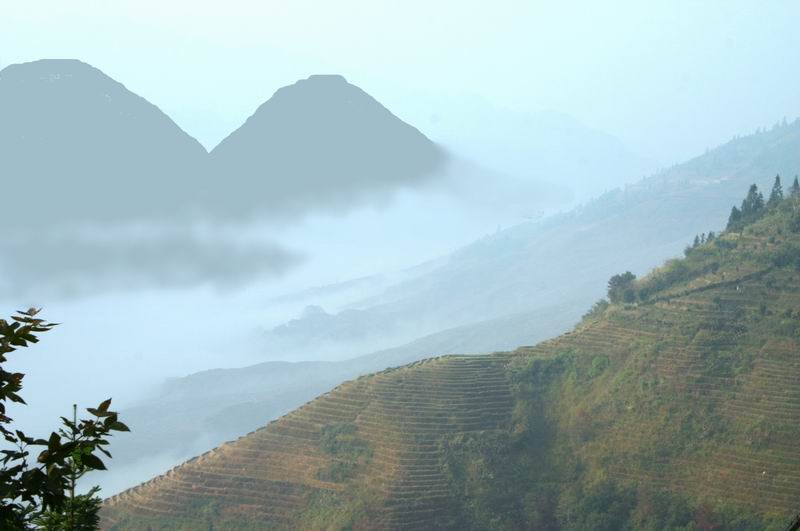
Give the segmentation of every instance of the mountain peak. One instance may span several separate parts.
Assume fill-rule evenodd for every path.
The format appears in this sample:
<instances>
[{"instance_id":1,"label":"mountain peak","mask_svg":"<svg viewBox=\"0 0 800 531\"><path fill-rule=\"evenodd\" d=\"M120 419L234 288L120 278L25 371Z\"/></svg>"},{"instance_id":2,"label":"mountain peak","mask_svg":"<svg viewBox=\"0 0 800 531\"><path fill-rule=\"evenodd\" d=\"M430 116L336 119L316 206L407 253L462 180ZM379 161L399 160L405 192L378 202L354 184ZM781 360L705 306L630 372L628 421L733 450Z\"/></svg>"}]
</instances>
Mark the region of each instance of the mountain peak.
<instances>
[{"instance_id":1,"label":"mountain peak","mask_svg":"<svg viewBox=\"0 0 800 531\"><path fill-rule=\"evenodd\" d=\"M275 184L270 203L275 211L301 211L317 205L336 209L374 194L382 195L388 190L414 185L431 177L444 161L443 152L418 130L398 118L371 96L339 75L313 75L290 85L280 88L250 116L244 124L221 142L211 153L211 164L216 174L228 174L249 185L236 200L240 208L250 209L266 200L254 192L268 180Z\"/></svg>"},{"instance_id":2,"label":"mountain peak","mask_svg":"<svg viewBox=\"0 0 800 531\"><path fill-rule=\"evenodd\" d=\"M11 78L41 78L44 76L52 76L57 80L59 76L66 75L87 74L95 76L101 76L110 80L102 71L85 62L75 59L42 59L30 62L9 65L0 71L0 78L4 79Z\"/></svg>"},{"instance_id":3,"label":"mountain peak","mask_svg":"<svg viewBox=\"0 0 800 531\"><path fill-rule=\"evenodd\" d=\"M339 74L314 74L303 80L299 80L298 83L308 82L321 83L337 83L348 84L348 83L345 77Z\"/></svg>"},{"instance_id":4,"label":"mountain peak","mask_svg":"<svg viewBox=\"0 0 800 531\"><path fill-rule=\"evenodd\" d=\"M339 210L427 179L444 159L440 149L412 126L400 120L369 95L337 74L317 74L280 89L214 150L208 161L206 150L159 109L91 65L75 59L46 59L8 66L0 72L0 155L4 173L14 178L41 182L46 191L34 207L14 205L6 212L10 220L32 217L42 223L105 220L155 219L202 212L241 217L258 212L273 215L296 215L320 207Z\"/></svg>"},{"instance_id":5,"label":"mountain peak","mask_svg":"<svg viewBox=\"0 0 800 531\"><path fill-rule=\"evenodd\" d=\"M73 59L49 59L8 66L0 72L0 156L5 174L17 179L40 182L42 193L34 204L9 205L8 219L33 218L45 224L54 220L62 222L146 216L158 212L170 212L175 209L174 201L162 199L166 194L153 194L150 190L158 187L161 192L171 187L178 190L187 188L180 178L192 176L206 152L198 142L183 131L159 109L89 64Z\"/></svg>"}]
</instances>

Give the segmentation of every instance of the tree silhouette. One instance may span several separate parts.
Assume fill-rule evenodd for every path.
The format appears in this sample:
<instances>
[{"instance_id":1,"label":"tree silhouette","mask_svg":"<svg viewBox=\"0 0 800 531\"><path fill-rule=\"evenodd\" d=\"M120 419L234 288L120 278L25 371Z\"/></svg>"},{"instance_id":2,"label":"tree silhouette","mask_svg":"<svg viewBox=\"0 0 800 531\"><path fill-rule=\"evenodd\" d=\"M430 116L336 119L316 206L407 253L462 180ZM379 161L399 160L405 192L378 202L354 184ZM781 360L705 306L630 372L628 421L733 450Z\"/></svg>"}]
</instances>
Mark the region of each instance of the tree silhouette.
<instances>
[{"instance_id":1,"label":"tree silhouette","mask_svg":"<svg viewBox=\"0 0 800 531\"><path fill-rule=\"evenodd\" d=\"M731 211L726 229L730 231L740 231L746 226L760 219L767 211L763 196L754 183L749 188L747 195L743 201L740 208L733 207ZM777 191L773 188L773 193L782 195L779 178L776 177Z\"/></svg>"},{"instance_id":2,"label":"tree silhouette","mask_svg":"<svg viewBox=\"0 0 800 531\"><path fill-rule=\"evenodd\" d=\"M742 222L742 211L735 206L733 206L730 213L726 229L731 231L738 230Z\"/></svg>"},{"instance_id":3,"label":"tree silhouette","mask_svg":"<svg viewBox=\"0 0 800 531\"><path fill-rule=\"evenodd\" d=\"M790 196L793 197L800 197L800 182L798 182L798 176L795 176L794 180L790 188Z\"/></svg>"},{"instance_id":4,"label":"tree silhouette","mask_svg":"<svg viewBox=\"0 0 800 531\"><path fill-rule=\"evenodd\" d=\"M765 206L763 196L756 185L752 184L741 206L742 217L748 222L752 222L763 213Z\"/></svg>"},{"instance_id":5,"label":"tree silhouette","mask_svg":"<svg viewBox=\"0 0 800 531\"><path fill-rule=\"evenodd\" d=\"M627 270L625 273L612 276L608 282L608 298L612 303L616 303L625 300L625 302L633 302L635 299L635 294L632 289L633 281L637 278L634 274Z\"/></svg>"},{"instance_id":6,"label":"tree silhouette","mask_svg":"<svg viewBox=\"0 0 800 531\"><path fill-rule=\"evenodd\" d=\"M773 208L782 201L784 197L782 185L781 184L780 175L776 175L775 180L767 204L768 208Z\"/></svg>"}]
</instances>

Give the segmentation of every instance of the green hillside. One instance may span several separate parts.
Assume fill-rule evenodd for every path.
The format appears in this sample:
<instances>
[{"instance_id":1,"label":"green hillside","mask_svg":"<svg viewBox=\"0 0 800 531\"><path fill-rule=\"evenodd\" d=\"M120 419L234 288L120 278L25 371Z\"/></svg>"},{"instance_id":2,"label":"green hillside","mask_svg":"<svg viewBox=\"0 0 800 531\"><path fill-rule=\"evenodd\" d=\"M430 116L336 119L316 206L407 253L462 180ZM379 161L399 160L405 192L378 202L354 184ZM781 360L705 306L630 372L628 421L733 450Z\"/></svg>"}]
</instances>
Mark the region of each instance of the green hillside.
<instances>
[{"instance_id":1,"label":"green hillside","mask_svg":"<svg viewBox=\"0 0 800 531\"><path fill-rule=\"evenodd\" d=\"M173 465L259 427L345 381L380 370L447 353L475 354L512 349L525 344L534 344L572 329L593 301L603 296L608 277L627 268L640 275L680 252L696 233L723 226L733 203L739 201L751 182L767 189L776 173L792 176L800 166L800 119L787 125L735 139L696 158L604 196L581 208L537 222L524 223L473 242L435 265L423 265L401 282L391 284L381 295L351 304L358 312L345 311L328 320L324 333L306 319L292 321L293 338L266 335L260 345L266 354L281 359L310 359L334 343L348 349L352 358L338 362L262 363L247 367L196 374L168 382L122 414L137 428L131 436L115 443L115 467L131 467L152 455L170 453ZM416 334L434 333L366 355L356 346L337 343L337 336L393 337L412 322ZM124 484L130 486L147 478L143 476Z\"/></svg>"},{"instance_id":2,"label":"green hillside","mask_svg":"<svg viewBox=\"0 0 800 531\"><path fill-rule=\"evenodd\" d=\"M688 529L781 529L800 508L800 295L800 199L796 196L751 209L726 232L688 247L685 258L672 261L641 279L618 278L611 295L615 303L597 303L574 331L538 345L486 356L443 356L350 381L263 428L190 461L149 482L107 500L102 513L105 529Z\"/></svg>"}]
</instances>

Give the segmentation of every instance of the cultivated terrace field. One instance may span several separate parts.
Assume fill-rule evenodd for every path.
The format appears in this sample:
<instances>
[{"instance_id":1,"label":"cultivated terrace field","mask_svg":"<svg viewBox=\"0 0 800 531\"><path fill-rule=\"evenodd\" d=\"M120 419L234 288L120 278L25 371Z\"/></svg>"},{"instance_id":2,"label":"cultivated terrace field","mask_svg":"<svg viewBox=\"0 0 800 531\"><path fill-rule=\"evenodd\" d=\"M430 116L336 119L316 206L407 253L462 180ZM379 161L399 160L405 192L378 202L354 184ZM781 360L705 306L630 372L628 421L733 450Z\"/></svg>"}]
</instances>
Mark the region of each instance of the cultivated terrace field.
<instances>
[{"instance_id":1,"label":"cultivated terrace field","mask_svg":"<svg viewBox=\"0 0 800 531\"><path fill-rule=\"evenodd\" d=\"M147 483L106 500L102 513L106 530L285 529L784 529L800 506L800 198L774 199L746 219L734 218L730 229L714 237L703 237L686 249L686 255L640 279L624 278L614 302L598 302L572 332L533 347L482 356L442 356L349 381L265 427L196 458Z\"/></svg>"}]
</instances>

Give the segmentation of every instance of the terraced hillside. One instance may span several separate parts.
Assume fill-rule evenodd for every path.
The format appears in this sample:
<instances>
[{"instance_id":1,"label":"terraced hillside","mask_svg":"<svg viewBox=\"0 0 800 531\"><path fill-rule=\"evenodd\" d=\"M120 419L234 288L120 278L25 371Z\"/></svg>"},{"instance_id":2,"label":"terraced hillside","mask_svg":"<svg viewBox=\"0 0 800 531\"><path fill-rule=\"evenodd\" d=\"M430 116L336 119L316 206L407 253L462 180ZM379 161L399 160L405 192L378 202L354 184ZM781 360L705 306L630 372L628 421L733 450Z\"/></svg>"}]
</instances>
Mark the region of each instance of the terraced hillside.
<instances>
[{"instance_id":1,"label":"terraced hillside","mask_svg":"<svg viewBox=\"0 0 800 531\"><path fill-rule=\"evenodd\" d=\"M686 259L673 261L632 284L631 304L597 304L574 331L539 345L486 356L445 356L416 363L350 381L261 429L173 469L168 474L107 500L102 513L105 529L782 529L800 505L800 199L788 198L739 232L730 232L688 250Z\"/></svg>"}]
</instances>

